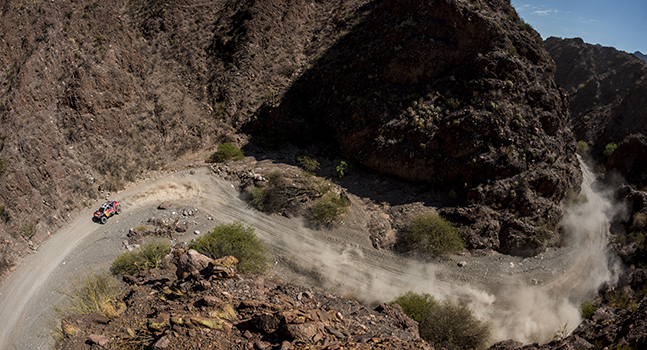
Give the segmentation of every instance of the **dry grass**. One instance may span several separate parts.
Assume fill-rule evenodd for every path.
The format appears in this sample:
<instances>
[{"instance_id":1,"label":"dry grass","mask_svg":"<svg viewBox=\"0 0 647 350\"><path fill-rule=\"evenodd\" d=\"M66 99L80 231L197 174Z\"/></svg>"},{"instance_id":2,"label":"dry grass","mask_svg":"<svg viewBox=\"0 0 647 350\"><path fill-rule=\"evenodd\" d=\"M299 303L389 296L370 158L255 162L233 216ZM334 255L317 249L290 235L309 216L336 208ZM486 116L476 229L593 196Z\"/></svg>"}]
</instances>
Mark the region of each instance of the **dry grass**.
<instances>
[{"instance_id":1,"label":"dry grass","mask_svg":"<svg viewBox=\"0 0 647 350\"><path fill-rule=\"evenodd\" d=\"M109 318L113 318L117 316L116 310L117 298L120 292L119 282L111 275L107 272L100 272L88 271L82 275L74 277L68 284L67 290L59 292L67 298L62 303L54 307L54 311L61 317L67 317L72 315L85 314L100 313Z\"/></svg>"}]
</instances>

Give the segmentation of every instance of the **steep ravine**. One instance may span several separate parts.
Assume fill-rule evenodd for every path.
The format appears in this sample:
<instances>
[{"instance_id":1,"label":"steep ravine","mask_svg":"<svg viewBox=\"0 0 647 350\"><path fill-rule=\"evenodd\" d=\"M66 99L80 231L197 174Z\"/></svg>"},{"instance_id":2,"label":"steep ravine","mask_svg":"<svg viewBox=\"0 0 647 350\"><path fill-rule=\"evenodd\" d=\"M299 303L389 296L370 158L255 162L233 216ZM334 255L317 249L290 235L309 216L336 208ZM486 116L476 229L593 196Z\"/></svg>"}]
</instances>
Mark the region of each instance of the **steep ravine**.
<instances>
[{"instance_id":1,"label":"steep ravine","mask_svg":"<svg viewBox=\"0 0 647 350\"><path fill-rule=\"evenodd\" d=\"M591 297L598 283L613 278L608 272L605 244L600 244L607 235L603 225L593 225L593 231L581 230L574 231L573 241L564 248L551 249L533 258L513 257L496 253L483 257L454 256L449 260L434 264L409 260L385 251L375 250L365 238L366 232L350 223L325 232L305 228L301 220L261 214L239 198L233 184L220 179L204 167L192 173L188 171L171 174L130 188L114 197L123 203L124 212L103 226L91 222L89 211L55 235L36 252L26 259L0 289L0 318L3 322L0 338L0 349L45 348L51 340L46 335L53 316L43 311L62 297L54 291L62 289L69 277L90 266L105 268L122 248L122 240L129 229L158 214L154 206L163 200L172 200L177 204L197 207L201 210L194 220L205 230L218 223L238 220L254 226L259 237L270 246L276 258L276 264L269 275L340 294L355 295L367 303L387 301L408 290L431 293L441 298L456 298L471 305L479 315L492 321L495 329L495 340L516 339L523 342L545 342L551 340L556 330L565 324L574 325L580 321L576 306L584 298ZM595 208L599 211L592 215L599 218L606 205L602 198L587 192L589 203L572 211L574 222L583 222L582 215ZM589 274L591 270L601 271L600 277L591 283ZM464 267L457 267L456 262L463 260L468 264ZM193 239L194 234L186 234L181 240ZM593 239L580 239L587 235Z\"/></svg>"}]
</instances>

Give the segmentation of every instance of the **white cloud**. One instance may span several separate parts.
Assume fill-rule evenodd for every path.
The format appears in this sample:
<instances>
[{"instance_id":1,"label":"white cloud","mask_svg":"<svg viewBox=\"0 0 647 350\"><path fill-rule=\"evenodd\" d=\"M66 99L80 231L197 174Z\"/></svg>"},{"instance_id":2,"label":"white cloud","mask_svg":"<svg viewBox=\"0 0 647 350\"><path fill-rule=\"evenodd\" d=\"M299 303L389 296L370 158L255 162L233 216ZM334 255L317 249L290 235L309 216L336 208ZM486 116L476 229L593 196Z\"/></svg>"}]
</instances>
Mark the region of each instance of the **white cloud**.
<instances>
[{"instance_id":1,"label":"white cloud","mask_svg":"<svg viewBox=\"0 0 647 350\"><path fill-rule=\"evenodd\" d=\"M536 10L532 12L532 14L542 16L554 16L561 12L561 11L553 9L549 9L547 10Z\"/></svg>"}]
</instances>

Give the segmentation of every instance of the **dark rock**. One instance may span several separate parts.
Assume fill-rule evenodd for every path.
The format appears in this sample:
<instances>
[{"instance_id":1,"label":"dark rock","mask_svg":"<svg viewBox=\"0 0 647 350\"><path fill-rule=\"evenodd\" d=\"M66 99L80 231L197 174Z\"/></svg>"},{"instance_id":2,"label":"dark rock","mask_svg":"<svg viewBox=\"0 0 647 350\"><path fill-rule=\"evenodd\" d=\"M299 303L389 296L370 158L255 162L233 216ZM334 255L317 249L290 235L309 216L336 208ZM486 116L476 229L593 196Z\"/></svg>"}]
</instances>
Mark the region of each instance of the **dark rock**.
<instances>
[{"instance_id":1,"label":"dark rock","mask_svg":"<svg viewBox=\"0 0 647 350\"><path fill-rule=\"evenodd\" d=\"M265 334L270 334L278 330L281 325L281 322L279 318L273 315L265 314L261 314L259 315L254 315L251 320L251 322L257 329Z\"/></svg>"},{"instance_id":2,"label":"dark rock","mask_svg":"<svg viewBox=\"0 0 647 350\"><path fill-rule=\"evenodd\" d=\"M524 344L520 342L512 340L507 340L496 343L489 348L489 350L516 350L521 348L525 345Z\"/></svg>"},{"instance_id":3,"label":"dark rock","mask_svg":"<svg viewBox=\"0 0 647 350\"><path fill-rule=\"evenodd\" d=\"M175 224L175 231L180 232L187 232L187 231L189 228L189 223L185 221L183 222L179 222Z\"/></svg>"},{"instance_id":4,"label":"dark rock","mask_svg":"<svg viewBox=\"0 0 647 350\"><path fill-rule=\"evenodd\" d=\"M632 134L625 137L617 146L607 163L607 171L616 171L623 175L626 181L640 188L647 186L647 162L644 161L647 159L647 137L643 134Z\"/></svg>"},{"instance_id":5,"label":"dark rock","mask_svg":"<svg viewBox=\"0 0 647 350\"><path fill-rule=\"evenodd\" d=\"M176 274L179 279L182 279L189 275L193 274L195 272L199 273L207 268L212 259L192 249L180 256L178 260Z\"/></svg>"}]
</instances>

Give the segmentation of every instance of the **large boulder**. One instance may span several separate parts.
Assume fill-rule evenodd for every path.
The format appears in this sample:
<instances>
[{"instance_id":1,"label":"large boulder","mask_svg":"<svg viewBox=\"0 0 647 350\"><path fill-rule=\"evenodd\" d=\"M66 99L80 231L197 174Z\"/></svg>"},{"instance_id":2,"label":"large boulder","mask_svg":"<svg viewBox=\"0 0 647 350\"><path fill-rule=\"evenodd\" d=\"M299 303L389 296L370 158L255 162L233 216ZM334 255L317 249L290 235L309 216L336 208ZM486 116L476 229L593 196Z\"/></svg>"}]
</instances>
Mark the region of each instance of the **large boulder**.
<instances>
[{"instance_id":1,"label":"large boulder","mask_svg":"<svg viewBox=\"0 0 647 350\"><path fill-rule=\"evenodd\" d=\"M209 264L214 260L192 249L190 249L179 257L177 264L176 276L180 279L182 279L190 275L194 275L206 270L209 266Z\"/></svg>"}]
</instances>

